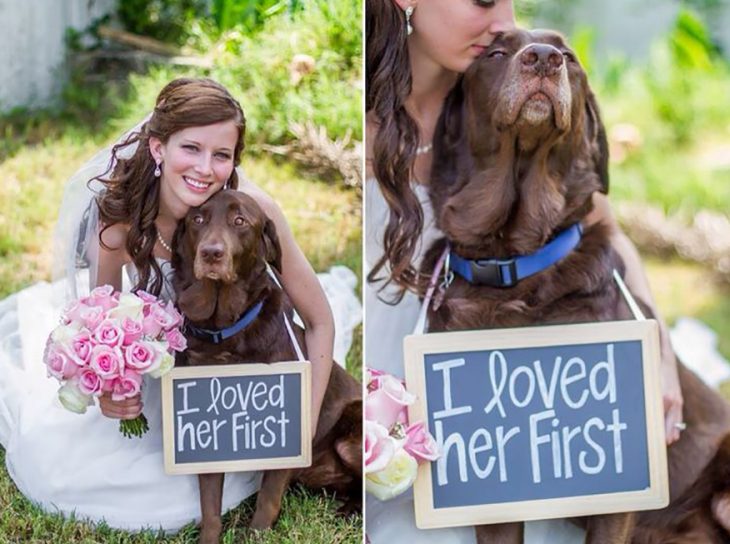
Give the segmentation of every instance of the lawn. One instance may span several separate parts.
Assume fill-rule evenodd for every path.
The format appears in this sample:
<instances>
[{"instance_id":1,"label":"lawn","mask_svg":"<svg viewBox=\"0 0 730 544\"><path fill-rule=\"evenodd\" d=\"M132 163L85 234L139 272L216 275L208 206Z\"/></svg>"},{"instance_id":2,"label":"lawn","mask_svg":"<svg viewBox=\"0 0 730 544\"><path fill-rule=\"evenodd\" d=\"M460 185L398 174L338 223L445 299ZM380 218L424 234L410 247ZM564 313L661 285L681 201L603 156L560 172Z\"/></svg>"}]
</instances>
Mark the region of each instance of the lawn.
<instances>
[{"instance_id":1,"label":"lawn","mask_svg":"<svg viewBox=\"0 0 730 544\"><path fill-rule=\"evenodd\" d=\"M40 280L50 280L52 253L52 233L65 179L109 139L82 128L68 128L48 118L32 129L25 128L18 132L5 128L6 139L0 151L0 298ZM281 205L303 250L319 272L335 264L347 264L361 279L361 219L359 198L355 191L313 180L291 164L260 156L256 158L245 157L242 164L247 176L267 190ZM44 513L19 493L5 471L5 451L0 449L0 542L49 543L122 543L129 544L157 542L184 543L197 541L197 529L191 524L176 535L167 537L151 532L132 534ZM247 529L256 498L248 499L224 518L224 543L247 541L267 543L361 543L362 523L360 518L346 519L336 516L337 503L333 498L293 488L286 494L281 517L273 531L263 534L252 534ZM348 370L360 380L361 328L357 329L353 348L347 360ZM24 145L13 144L13 138L26 141Z\"/></svg>"}]
</instances>

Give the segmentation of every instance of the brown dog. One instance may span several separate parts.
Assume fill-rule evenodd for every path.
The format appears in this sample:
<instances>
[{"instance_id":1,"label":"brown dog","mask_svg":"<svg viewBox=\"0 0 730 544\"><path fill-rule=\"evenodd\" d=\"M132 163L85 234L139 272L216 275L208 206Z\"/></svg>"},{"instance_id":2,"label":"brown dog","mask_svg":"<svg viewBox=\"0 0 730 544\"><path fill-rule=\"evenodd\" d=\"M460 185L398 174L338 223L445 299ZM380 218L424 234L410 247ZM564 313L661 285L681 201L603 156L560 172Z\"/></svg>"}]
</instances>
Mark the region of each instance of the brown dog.
<instances>
[{"instance_id":1,"label":"brown dog","mask_svg":"<svg viewBox=\"0 0 730 544\"><path fill-rule=\"evenodd\" d=\"M249 195L226 189L218 193L201 206L190 211L175 233L173 264L175 270L174 285L180 310L194 327L219 330L232 326L250 307L264 300L259 315L245 329L217 344L186 332L188 347L177 362L184 365L254 363L296 360L296 355L285 326L283 315L292 316L292 307L285 293L273 282L266 269L267 262L280 271L281 252L274 224ZM257 529L269 529L278 517L283 494L292 479L314 489L326 488L345 501L344 511L359 511L362 486L362 425L361 386L335 363L325 394L313 443L312 466L306 469L265 471L251 526ZM221 504L224 474L200 474L199 479L202 518L200 542L217 543L221 532ZM295 327L300 346L304 349L304 333L299 327Z\"/></svg>"},{"instance_id":2,"label":"brown dog","mask_svg":"<svg viewBox=\"0 0 730 544\"><path fill-rule=\"evenodd\" d=\"M466 260L493 259L505 260L537 251L562 231L585 218L592 207L592 192L608 189L608 153L605 134L594 97L580 64L561 36L553 32L516 30L502 35L474 62L447 100L434 143L434 160L430 191L437 221L454 253ZM623 271L622 261L610 244L606 227L598 224L587 227L576 248L556 263L515 283L513 265L475 262L469 266L476 285L457 275L429 316L431 331L479 329L540 324L630 319L631 315L612 278L612 269ZM591 544L727 542L730 537L712 515L711 502L727 507L730 470L730 438L718 447L730 428L729 405L682 365L679 370L687 429L669 450L671 505L662 511L595 516L582 520ZM477 527L479 543L522 543L523 523ZM430 249L421 268L430 275L446 242L442 240Z\"/></svg>"}]
</instances>

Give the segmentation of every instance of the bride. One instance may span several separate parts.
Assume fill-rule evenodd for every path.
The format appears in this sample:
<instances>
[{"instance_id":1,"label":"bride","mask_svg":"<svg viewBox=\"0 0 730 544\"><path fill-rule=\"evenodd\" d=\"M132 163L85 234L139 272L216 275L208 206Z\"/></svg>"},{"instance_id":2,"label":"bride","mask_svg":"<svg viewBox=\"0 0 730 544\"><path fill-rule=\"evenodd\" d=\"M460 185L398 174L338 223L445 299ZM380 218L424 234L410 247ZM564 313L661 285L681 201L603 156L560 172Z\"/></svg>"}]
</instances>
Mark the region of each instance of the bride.
<instances>
[{"instance_id":1,"label":"bride","mask_svg":"<svg viewBox=\"0 0 730 544\"><path fill-rule=\"evenodd\" d=\"M368 279L365 286L365 355L369 366L403 377L402 338L413 331L419 311L415 273L422 253L438 235L427 193L433 134L443 101L457 79L497 36L515 25L512 0L366 0L367 51L366 72L366 104L367 114L366 163L368 170L365 192L366 221L365 256ZM415 527L412 495L403 495L384 503L368 495L366 529L372 544L402 541L456 544L475 542L475 533L472 527L420 531ZM604 194L594 194L595 209L590 220L605 222L611 229L611 242L626 263L626 281L634 294L644 300L652 300L636 249L618 227ZM676 363L665 326L662 322L662 376L667 440L670 444L679 438L679 424L682 419L682 397L678 381ZM577 528L562 520L526 523L525 543L583 542L584 536Z\"/></svg>"},{"instance_id":2,"label":"bride","mask_svg":"<svg viewBox=\"0 0 730 544\"><path fill-rule=\"evenodd\" d=\"M67 187L57 229L56 246L63 278L52 284L37 284L0 302L0 443L5 448L7 470L21 492L45 510L106 523L113 527L134 531L149 528L171 532L200 517L198 485L196 476L167 476L163 468L159 383L148 382L140 397L114 402L108 394L100 398L100 410L91 409L81 416L64 410L56 398L57 383L46 377L42 357L46 337L57 322L66 297L79 297L95 285L110 284L116 289L144 289L165 299L171 299L170 272L171 242L178 220L222 188L240 189L254 197L276 225L282 250L282 283L306 328L305 340L312 367L312 421L315 426L333 360L335 324L323 287L296 242L276 201L248 180L240 180L237 168L244 145L245 119L240 105L225 88L212 80L183 78L172 81L161 90L151 116L110 149L101 152L74 176ZM337 325L346 338L358 321L359 309L347 272L335 271L324 279L324 287L338 308ZM223 509L228 510L259 489L260 472L233 473L225 478ZM126 439L118 430L118 419L133 419L144 410L151 430L140 439ZM348 346L339 345L338 360L343 360Z\"/></svg>"}]
</instances>

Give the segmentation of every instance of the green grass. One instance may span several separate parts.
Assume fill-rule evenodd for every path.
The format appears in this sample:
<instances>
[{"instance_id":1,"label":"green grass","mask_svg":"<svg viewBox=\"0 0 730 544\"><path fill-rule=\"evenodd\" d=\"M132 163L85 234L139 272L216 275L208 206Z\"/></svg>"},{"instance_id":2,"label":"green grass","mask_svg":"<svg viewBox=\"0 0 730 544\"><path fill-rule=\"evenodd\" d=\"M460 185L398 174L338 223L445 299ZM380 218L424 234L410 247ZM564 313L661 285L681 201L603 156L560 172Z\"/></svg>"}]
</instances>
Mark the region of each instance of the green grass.
<instances>
[{"instance_id":1,"label":"green grass","mask_svg":"<svg viewBox=\"0 0 730 544\"><path fill-rule=\"evenodd\" d=\"M109 138L87 129L66 127L49 117L39 122L33 130L21 129L15 135L20 141L0 147L0 298L38 281L50 279L53 243L52 233L65 180ZM278 201L290 223L297 240L317 271L323 271L335 264L346 264L362 277L360 198L354 191L308 178L293 165L260 156L256 158L243 157L245 175L260 185ZM135 534L46 514L20 494L5 470L5 451L0 449L0 543L117 543L132 544L157 542L182 543L197 542L197 529L191 525L170 538L150 532ZM362 518L344 519L336 515L337 503L333 498L295 488L286 494L280 519L272 532L256 535L247 530L255 502L255 497L245 501L224 518L224 543L248 541L266 543L360 543L362 539ZM362 332L357 328L353 347L347 359L348 371L361 380Z\"/></svg>"}]
</instances>

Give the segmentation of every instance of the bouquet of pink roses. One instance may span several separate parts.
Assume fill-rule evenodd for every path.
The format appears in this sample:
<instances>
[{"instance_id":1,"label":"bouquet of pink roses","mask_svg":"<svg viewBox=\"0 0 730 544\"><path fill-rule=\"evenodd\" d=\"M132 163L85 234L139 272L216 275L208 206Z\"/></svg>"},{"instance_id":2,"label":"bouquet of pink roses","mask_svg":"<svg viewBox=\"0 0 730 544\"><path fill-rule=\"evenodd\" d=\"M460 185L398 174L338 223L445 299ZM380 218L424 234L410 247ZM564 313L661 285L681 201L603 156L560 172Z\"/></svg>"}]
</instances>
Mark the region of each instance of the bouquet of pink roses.
<instances>
[{"instance_id":1,"label":"bouquet of pink roses","mask_svg":"<svg viewBox=\"0 0 730 544\"><path fill-rule=\"evenodd\" d=\"M416 478L418 462L427 461L435 461L440 455L440 451L434 439L426 429L423 422L409 424L406 410L415 400L415 396L406 390L404 382L391 375L369 368L365 408L365 461L366 489L380 500L390 499L404 492L412 485Z\"/></svg>"},{"instance_id":2,"label":"bouquet of pink roses","mask_svg":"<svg viewBox=\"0 0 730 544\"><path fill-rule=\"evenodd\" d=\"M186 341L179 328L183 320L171 302L165 304L154 296L143 291L132 293L117 293L110 285L95 288L89 295L69 304L61 314L61 324L53 330L47 342L44 360L49 375L58 379L62 384L58 392L60 403L71 412L84 413L94 398L108 392L115 401L133 397L140 393L143 374L156 378L161 377L174 366L173 351L183 351L186 347ZM141 436L148 430L147 420L143 414L134 419L120 421L120 430L126 437Z\"/></svg>"}]
</instances>

